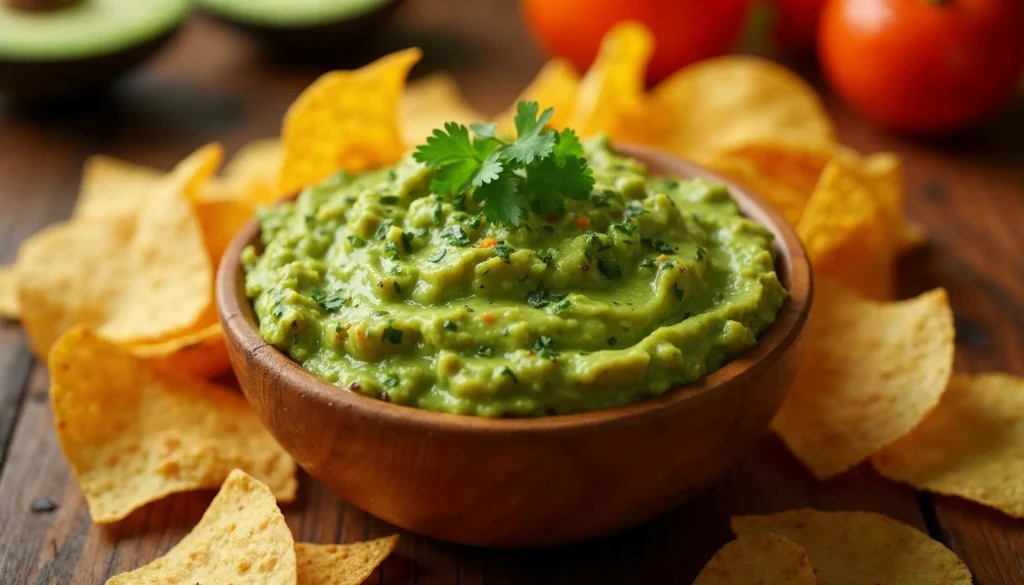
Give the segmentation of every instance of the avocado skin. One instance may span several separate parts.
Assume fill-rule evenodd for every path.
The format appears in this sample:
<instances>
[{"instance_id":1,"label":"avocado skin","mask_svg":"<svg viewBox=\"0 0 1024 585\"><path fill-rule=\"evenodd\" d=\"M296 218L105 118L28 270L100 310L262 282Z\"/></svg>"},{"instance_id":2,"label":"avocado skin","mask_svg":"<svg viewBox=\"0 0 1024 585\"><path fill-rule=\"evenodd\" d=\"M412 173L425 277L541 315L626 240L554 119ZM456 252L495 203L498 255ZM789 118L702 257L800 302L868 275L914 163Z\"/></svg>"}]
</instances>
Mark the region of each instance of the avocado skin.
<instances>
[{"instance_id":1,"label":"avocado skin","mask_svg":"<svg viewBox=\"0 0 1024 585\"><path fill-rule=\"evenodd\" d=\"M203 9L204 13L249 35L267 51L286 57L307 58L322 58L338 51L351 48L371 38L373 34L380 30L388 20L404 2L400 0L392 0L357 16L326 22L322 24L279 27L258 24L236 20L207 9Z\"/></svg>"},{"instance_id":2,"label":"avocado skin","mask_svg":"<svg viewBox=\"0 0 1024 585\"><path fill-rule=\"evenodd\" d=\"M177 26L169 31L148 41L117 52L88 57L62 60L30 61L7 60L0 58L0 92L17 100L28 101L54 99L101 88L111 83L147 59L166 45L181 26Z\"/></svg>"}]
</instances>

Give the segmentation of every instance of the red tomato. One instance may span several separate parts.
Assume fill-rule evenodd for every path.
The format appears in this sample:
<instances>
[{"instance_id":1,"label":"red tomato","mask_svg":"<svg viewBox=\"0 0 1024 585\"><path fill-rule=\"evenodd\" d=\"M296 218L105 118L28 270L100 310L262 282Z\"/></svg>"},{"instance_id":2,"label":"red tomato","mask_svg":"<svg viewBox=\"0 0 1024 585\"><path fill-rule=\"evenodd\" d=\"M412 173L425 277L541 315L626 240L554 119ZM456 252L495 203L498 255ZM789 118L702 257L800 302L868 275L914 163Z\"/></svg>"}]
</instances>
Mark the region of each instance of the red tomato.
<instances>
[{"instance_id":1,"label":"red tomato","mask_svg":"<svg viewBox=\"0 0 1024 585\"><path fill-rule=\"evenodd\" d=\"M826 0L771 0L773 11L773 36L775 45L785 53L794 54L813 54L816 45L818 25Z\"/></svg>"},{"instance_id":2,"label":"red tomato","mask_svg":"<svg viewBox=\"0 0 1024 585\"><path fill-rule=\"evenodd\" d=\"M952 130L978 121L991 113L1013 95L1024 64L1024 4L1019 0L829 0L820 22L819 59L826 75L835 91L856 109L885 126L897 130L915 133L932 133Z\"/></svg>"},{"instance_id":3,"label":"red tomato","mask_svg":"<svg viewBox=\"0 0 1024 585\"><path fill-rule=\"evenodd\" d=\"M744 26L750 0L522 0L523 14L532 33L548 52L568 59L581 71L586 69L594 59L603 35L615 24L624 20L638 20L651 30L656 42L655 52L648 69L648 79L655 80L663 78L684 65L730 51L738 40Z\"/></svg>"}]
</instances>

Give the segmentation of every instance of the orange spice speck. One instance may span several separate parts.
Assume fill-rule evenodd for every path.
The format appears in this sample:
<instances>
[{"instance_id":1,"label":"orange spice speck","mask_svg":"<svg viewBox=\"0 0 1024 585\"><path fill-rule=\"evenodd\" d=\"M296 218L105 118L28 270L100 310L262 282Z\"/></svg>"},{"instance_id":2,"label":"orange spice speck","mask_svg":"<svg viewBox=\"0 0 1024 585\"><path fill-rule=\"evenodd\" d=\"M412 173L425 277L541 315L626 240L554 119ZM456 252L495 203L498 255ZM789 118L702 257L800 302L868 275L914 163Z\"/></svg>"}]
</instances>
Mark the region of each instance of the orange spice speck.
<instances>
[{"instance_id":1,"label":"orange spice speck","mask_svg":"<svg viewBox=\"0 0 1024 585\"><path fill-rule=\"evenodd\" d=\"M582 216L575 219L575 225L581 229L585 229L591 224L591 219L587 216Z\"/></svg>"},{"instance_id":2,"label":"orange spice speck","mask_svg":"<svg viewBox=\"0 0 1024 585\"><path fill-rule=\"evenodd\" d=\"M357 331L357 338L360 344L365 344L367 340L367 337L365 331L361 329L360 329L358 330Z\"/></svg>"},{"instance_id":3,"label":"orange spice speck","mask_svg":"<svg viewBox=\"0 0 1024 585\"><path fill-rule=\"evenodd\" d=\"M669 258L669 256L662 254L663 255L659 255L657 259L658 262L664 262L668 260Z\"/></svg>"},{"instance_id":4,"label":"orange spice speck","mask_svg":"<svg viewBox=\"0 0 1024 585\"><path fill-rule=\"evenodd\" d=\"M480 248L491 248L497 244L497 239L492 237L483 238L480 242Z\"/></svg>"},{"instance_id":5,"label":"orange spice speck","mask_svg":"<svg viewBox=\"0 0 1024 585\"><path fill-rule=\"evenodd\" d=\"M494 324L497 320L495 316L490 313L483 313L481 317L482 321L487 324Z\"/></svg>"}]
</instances>

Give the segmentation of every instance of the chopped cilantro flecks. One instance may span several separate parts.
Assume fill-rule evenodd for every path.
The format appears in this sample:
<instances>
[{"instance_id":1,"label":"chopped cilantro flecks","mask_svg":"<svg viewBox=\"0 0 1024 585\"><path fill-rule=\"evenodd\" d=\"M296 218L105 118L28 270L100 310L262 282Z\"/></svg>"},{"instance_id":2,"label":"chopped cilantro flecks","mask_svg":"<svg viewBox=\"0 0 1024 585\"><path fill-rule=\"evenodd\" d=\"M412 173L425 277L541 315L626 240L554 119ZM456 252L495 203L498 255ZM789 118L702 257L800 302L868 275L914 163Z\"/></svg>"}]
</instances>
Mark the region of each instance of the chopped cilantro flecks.
<instances>
[{"instance_id":1,"label":"chopped cilantro flecks","mask_svg":"<svg viewBox=\"0 0 1024 585\"><path fill-rule=\"evenodd\" d=\"M443 208L441 203L438 203L434 208L432 216L432 221L433 225L440 225L442 221L443 215Z\"/></svg>"},{"instance_id":2,"label":"chopped cilantro flecks","mask_svg":"<svg viewBox=\"0 0 1024 585\"><path fill-rule=\"evenodd\" d=\"M550 311L554 314L558 315L567 310L568 310L571 305L571 301L564 295L555 295L561 297L556 300L553 300L550 307Z\"/></svg>"},{"instance_id":3,"label":"chopped cilantro flecks","mask_svg":"<svg viewBox=\"0 0 1024 585\"><path fill-rule=\"evenodd\" d=\"M504 262L509 263L510 261L510 255L516 250L503 242L505 241L498 241L493 247L496 256L502 259Z\"/></svg>"},{"instance_id":4,"label":"chopped cilantro flecks","mask_svg":"<svg viewBox=\"0 0 1024 585\"><path fill-rule=\"evenodd\" d=\"M628 219L641 216L647 213L647 212L639 201L633 200L628 203L623 214L624 219Z\"/></svg>"},{"instance_id":5,"label":"chopped cilantro flecks","mask_svg":"<svg viewBox=\"0 0 1024 585\"><path fill-rule=\"evenodd\" d=\"M383 382L384 386L389 389L393 389L399 385L400 381L399 377L392 376L388 376Z\"/></svg>"},{"instance_id":6,"label":"chopped cilantro flecks","mask_svg":"<svg viewBox=\"0 0 1024 585\"><path fill-rule=\"evenodd\" d=\"M560 354L554 350L552 339L547 336L541 335L535 343L533 348L537 355L539 357L543 359L553 359Z\"/></svg>"},{"instance_id":7,"label":"chopped cilantro flecks","mask_svg":"<svg viewBox=\"0 0 1024 585\"><path fill-rule=\"evenodd\" d=\"M663 254L671 254L677 252L678 248L674 247L670 244L660 239L654 240L645 237L641 239L642 244L647 247L651 248Z\"/></svg>"},{"instance_id":8,"label":"chopped cilantro flecks","mask_svg":"<svg viewBox=\"0 0 1024 585\"><path fill-rule=\"evenodd\" d=\"M462 227L458 225L450 225L442 230L439 235L453 245L458 246L464 246L469 245L470 239L466 234Z\"/></svg>"},{"instance_id":9,"label":"chopped cilantro flecks","mask_svg":"<svg viewBox=\"0 0 1024 585\"><path fill-rule=\"evenodd\" d=\"M438 128L413 153L414 158L435 171L430 184L431 191L457 199L472 191L473 200L479 204L484 217L492 223L519 226L529 210L538 213L562 211L566 199L587 200L594 183L593 174L585 158L582 146L572 130L554 131L546 128L554 112L550 108L540 112L537 102L519 102L514 120L517 136L513 143L495 137L492 125L476 124L471 127L475 136L471 138L469 129L454 122L445 123L443 130Z\"/></svg>"},{"instance_id":10,"label":"chopped cilantro flecks","mask_svg":"<svg viewBox=\"0 0 1024 585\"><path fill-rule=\"evenodd\" d=\"M348 242L355 248L360 248L366 246L366 240L358 236L354 235L349 235L347 238Z\"/></svg>"},{"instance_id":11,"label":"chopped cilantro flecks","mask_svg":"<svg viewBox=\"0 0 1024 585\"><path fill-rule=\"evenodd\" d=\"M339 291L334 291L328 292L320 288L314 288L311 292L312 299L325 311L334 311L345 305L347 298Z\"/></svg>"},{"instance_id":12,"label":"chopped cilantro flecks","mask_svg":"<svg viewBox=\"0 0 1024 585\"><path fill-rule=\"evenodd\" d=\"M436 250L427 257L427 260L433 263L437 263L444 259L447 253L447 248L441 248Z\"/></svg>"},{"instance_id":13,"label":"chopped cilantro flecks","mask_svg":"<svg viewBox=\"0 0 1024 585\"><path fill-rule=\"evenodd\" d=\"M457 331L458 329L457 324L450 320L445 320L442 325L443 328L450 331Z\"/></svg>"},{"instance_id":14,"label":"chopped cilantro flecks","mask_svg":"<svg viewBox=\"0 0 1024 585\"><path fill-rule=\"evenodd\" d=\"M393 286L394 290L397 294L401 294L402 292L402 288L401 286L397 281L393 281Z\"/></svg>"},{"instance_id":15,"label":"chopped cilantro flecks","mask_svg":"<svg viewBox=\"0 0 1024 585\"><path fill-rule=\"evenodd\" d=\"M382 331L381 340L386 341L397 345L402 343L403 331L388 326Z\"/></svg>"},{"instance_id":16,"label":"chopped cilantro flecks","mask_svg":"<svg viewBox=\"0 0 1024 585\"><path fill-rule=\"evenodd\" d=\"M412 242L414 238L414 234L411 232L402 232L401 237L403 248L406 253L410 253L412 250Z\"/></svg>"},{"instance_id":17,"label":"chopped cilantro flecks","mask_svg":"<svg viewBox=\"0 0 1024 585\"><path fill-rule=\"evenodd\" d=\"M481 216L477 215L471 217L466 223L469 227L473 229L477 229L480 227L482 220Z\"/></svg>"},{"instance_id":18,"label":"chopped cilantro flecks","mask_svg":"<svg viewBox=\"0 0 1024 585\"><path fill-rule=\"evenodd\" d=\"M385 220L379 226L375 233L375 237L378 239L382 239L386 238L387 234L390 229L391 225L391 220Z\"/></svg>"},{"instance_id":19,"label":"chopped cilantro flecks","mask_svg":"<svg viewBox=\"0 0 1024 585\"><path fill-rule=\"evenodd\" d=\"M508 376L512 379L515 384L519 383L518 379L514 372L507 366L502 366L498 371L500 375L504 375Z\"/></svg>"},{"instance_id":20,"label":"chopped cilantro flecks","mask_svg":"<svg viewBox=\"0 0 1024 585\"><path fill-rule=\"evenodd\" d=\"M476 357L492 357L492 349L487 346L480 346L475 353Z\"/></svg>"},{"instance_id":21,"label":"chopped cilantro flecks","mask_svg":"<svg viewBox=\"0 0 1024 585\"><path fill-rule=\"evenodd\" d=\"M555 255L555 250L551 249L547 249L542 251L538 251L537 255L540 260L549 266L553 262Z\"/></svg>"},{"instance_id":22,"label":"chopped cilantro flecks","mask_svg":"<svg viewBox=\"0 0 1024 585\"><path fill-rule=\"evenodd\" d=\"M699 247L698 246L695 253L695 257L697 261L702 261L705 257L705 252L703 248Z\"/></svg>"},{"instance_id":23,"label":"chopped cilantro flecks","mask_svg":"<svg viewBox=\"0 0 1024 585\"><path fill-rule=\"evenodd\" d=\"M398 196L390 195L386 195L381 197L380 198L380 203L386 205L394 205L399 203L400 199Z\"/></svg>"},{"instance_id":24,"label":"chopped cilantro flecks","mask_svg":"<svg viewBox=\"0 0 1024 585\"><path fill-rule=\"evenodd\" d=\"M650 258L646 258L640 262L639 265L640 268L654 268L658 265L655 260Z\"/></svg>"},{"instance_id":25,"label":"chopped cilantro flecks","mask_svg":"<svg viewBox=\"0 0 1024 585\"><path fill-rule=\"evenodd\" d=\"M606 340L607 345L611 346L615 346L617 344L618 340L613 335L612 337L608 337Z\"/></svg>"},{"instance_id":26,"label":"chopped cilantro flecks","mask_svg":"<svg viewBox=\"0 0 1024 585\"><path fill-rule=\"evenodd\" d=\"M633 222L626 221L611 223L611 227L616 230L626 234L634 234L638 233L639 229Z\"/></svg>"},{"instance_id":27,"label":"chopped cilantro flecks","mask_svg":"<svg viewBox=\"0 0 1024 585\"><path fill-rule=\"evenodd\" d=\"M673 292L677 301L682 301L685 295L685 290L680 288L677 283L673 282Z\"/></svg>"},{"instance_id":28,"label":"chopped cilantro flecks","mask_svg":"<svg viewBox=\"0 0 1024 585\"><path fill-rule=\"evenodd\" d=\"M600 258L598 261L598 269L607 279L616 280L622 278L623 274L618 262L614 259L610 258Z\"/></svg>"},{"instance_id":29,"label":"chopped cilantro flecks","mask_svg":"<svg viewBox=\"0 0 1024 585\"><path fill-rule=\"evenodd\" d=\"M386 241L384 247L385 255L389 258L393 260L399 257L398 251L396 247L392 241Z\"/></svg>"}]
</instances>

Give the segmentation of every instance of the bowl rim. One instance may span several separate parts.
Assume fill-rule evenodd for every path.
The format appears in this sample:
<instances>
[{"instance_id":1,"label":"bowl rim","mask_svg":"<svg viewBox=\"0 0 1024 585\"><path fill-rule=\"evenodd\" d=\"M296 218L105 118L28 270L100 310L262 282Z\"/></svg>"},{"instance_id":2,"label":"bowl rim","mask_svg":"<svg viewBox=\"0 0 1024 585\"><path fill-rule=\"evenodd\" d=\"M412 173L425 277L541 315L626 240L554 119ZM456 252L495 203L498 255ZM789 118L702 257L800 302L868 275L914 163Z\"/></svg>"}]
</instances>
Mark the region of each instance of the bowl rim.
<instances>
[{"instance_id":1,"label":"bowl rim","mask_svg":"<svg viewBox=\"0 0 1024 585\"><path fill-rule=\"evenodd\" d=\"M640 401L605 409L571 414L524 418L496 418L440 412L386 402L344 389L318 378L261 337L251 302L244 302L244 274L240 260L242 249L258 240L260 229L258 219L253 219L237 233L221 258L216 277L216 303L227 344L234 344L247 354L247 366L272 372L285 380L287 388L305 390L303 398L335 407L339 406L379 420L428 430L451 430L493 433L527 434L552 431L574 433L596 426L639 424L654 417L668 416L682 408L692 408L713 393L756 376L776 363L796 342L809 316L813 292L813 279L810 264L800 239L786 220L765 201L747 188L683 158L647 147L617 143L612 148L617 152L640 160L647 165L671 170L670 175L685 178L702 178L726 184L744 216L755 220L773 234L776 253L776 271L789 294L772 325L753 346L718 369L693 382Z\"/></svg>"}]
</instances>

